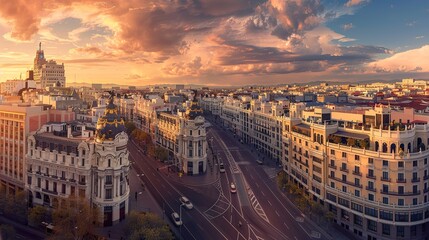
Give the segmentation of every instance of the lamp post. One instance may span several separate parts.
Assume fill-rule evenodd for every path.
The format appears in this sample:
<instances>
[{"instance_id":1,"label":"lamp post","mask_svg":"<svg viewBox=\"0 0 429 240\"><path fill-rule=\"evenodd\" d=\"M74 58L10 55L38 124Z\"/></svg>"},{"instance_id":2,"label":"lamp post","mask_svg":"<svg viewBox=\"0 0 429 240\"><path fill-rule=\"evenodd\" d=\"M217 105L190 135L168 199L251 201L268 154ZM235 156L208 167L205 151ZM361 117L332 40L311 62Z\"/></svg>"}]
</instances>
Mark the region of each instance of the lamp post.
<instances>
[{"instance_id":1,"label":"lamp post","mask_svg":"<svg viewBox=\"0 0 429 240\"><path fill-rule=\"evenodd\" d=\"M180 223L181 223L179 227L180 234L180 238L182 238L181 231L183 223L182 220L182 208L184 205L184 203L181 203L179 209L179 215Z\"/></svg>"}]
</instances>

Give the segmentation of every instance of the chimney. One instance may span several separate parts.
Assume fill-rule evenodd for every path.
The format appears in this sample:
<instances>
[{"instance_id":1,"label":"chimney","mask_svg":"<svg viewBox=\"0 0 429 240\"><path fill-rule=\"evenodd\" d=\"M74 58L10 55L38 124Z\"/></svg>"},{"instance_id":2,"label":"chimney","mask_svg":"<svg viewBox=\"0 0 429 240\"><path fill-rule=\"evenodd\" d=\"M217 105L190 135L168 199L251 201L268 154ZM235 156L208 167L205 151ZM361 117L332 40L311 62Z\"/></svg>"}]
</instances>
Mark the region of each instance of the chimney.
<instances>
[{"instance_id":1,"label":"chimney","mask_svg":"<svg viewBox=\"0 0 429 240\"><path fill-rule=\"evenodd\" d=\"M71 127L69 124L67 127L67 138L71 138L72 136Z\"/></svg>"}]
</instances>

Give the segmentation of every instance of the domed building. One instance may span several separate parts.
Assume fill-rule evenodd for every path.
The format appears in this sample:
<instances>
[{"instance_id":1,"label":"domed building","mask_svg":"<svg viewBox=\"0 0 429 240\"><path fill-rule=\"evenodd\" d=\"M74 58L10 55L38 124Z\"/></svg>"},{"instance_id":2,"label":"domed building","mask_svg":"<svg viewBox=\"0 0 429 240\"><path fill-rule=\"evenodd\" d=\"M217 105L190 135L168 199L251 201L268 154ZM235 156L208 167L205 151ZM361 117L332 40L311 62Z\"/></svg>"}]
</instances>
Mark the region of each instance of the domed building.
<instances>
[{"instance_id":1,"label":"domed building","mask_svg":"<svg viewBox=\"0 0 429 240\"><path fill-rule=\"evenodd\" d=\"M110 226L116 222L124 220L129 211L128 200L130 191L128 182L129 164L128 158L129 154L127 147L128 137L125 131L125 124L124 120L120 118L117 108L113 103L113 97L111 97L109 103L106 107L104 115L98 119L95 136L95 148L92 166L93 168L93 203L98 206L103 216L103 226Z\"/></svg>"}]
</instances>

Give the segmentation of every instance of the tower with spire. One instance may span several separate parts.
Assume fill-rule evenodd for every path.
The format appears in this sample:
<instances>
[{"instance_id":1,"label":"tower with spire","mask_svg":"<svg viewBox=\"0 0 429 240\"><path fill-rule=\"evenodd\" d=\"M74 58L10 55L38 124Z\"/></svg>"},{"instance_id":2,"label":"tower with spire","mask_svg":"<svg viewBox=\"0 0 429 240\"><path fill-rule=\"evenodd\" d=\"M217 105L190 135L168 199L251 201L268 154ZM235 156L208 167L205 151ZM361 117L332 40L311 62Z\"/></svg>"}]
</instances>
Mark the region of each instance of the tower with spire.
<instances>
[{"instance_id":1,"label":"tower with spire","mask_svg":"<svg viewBox=\"0 0 429 240\"><path fill-rule=\"evenodd\" d=\"M65 87L65 82L66 80L65 75L64 64L58 64L53 60L46 60L42 47L42 43L39 41L39 47L37 51L36 50L36 55L34 59L34 66L33 70L34 74L34 79L36 83L40 88L51 87Z\"/></svg>"}]
</instances>

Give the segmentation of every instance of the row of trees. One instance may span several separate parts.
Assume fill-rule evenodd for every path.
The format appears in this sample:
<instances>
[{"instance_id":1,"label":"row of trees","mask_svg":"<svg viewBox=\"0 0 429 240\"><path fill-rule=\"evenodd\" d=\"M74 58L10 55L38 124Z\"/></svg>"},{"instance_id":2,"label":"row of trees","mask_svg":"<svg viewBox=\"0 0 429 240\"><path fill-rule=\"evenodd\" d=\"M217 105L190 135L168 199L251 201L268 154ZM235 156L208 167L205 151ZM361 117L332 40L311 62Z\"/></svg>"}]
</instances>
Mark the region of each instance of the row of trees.
<instances>
[{"instance_id":1,"label":"row of trees","mask_svg":"<svg viewBox=\"0 0 429 240\"><path fill-rule=\"evenodd\" d=\"M170 240L174 239L173 235L168 225L158 216L152 213L142 213L131 211L127 218L127 223L125 227L125 231L126 239L133 240L147 239L156 240Z\"/></svg>"},{"instance_id":2,"label":"row of trees","mask_svg":"<svg viewBox=\"0 0 429 240\"><path fill-rule=\"evenodd\" d=\"M162 162L168 161L169 151L164 148L157 146L154 144L150 135L142 130L137 128L136 127L133 122L127 122L126 124L127 132L131 137L135 139L138 144L143 148L144 153L146 153L150 156L160 160Z\"/></svg>"},{"instance_id":3,"label":"row of trees","mask_svg":"<svg viewBox=\"0 0 429 240\"><path fill-rule=\"evenodd\" d=\"M19 191L14 194L12 193L7 194L6 188L2 185L0 185L0 212L9 218L22 223L26 223L27 215L27 203L25 193L24 191Z\"/></svg>"},{"instance_id":4,"label":"row of trees","mask_svg":"<svg viewBox=\"0 0 429 240\"><path fill-rule=\"evenodd\" d=\"M298 187L298 185L294 184L292 181L288 180L286 173L282 170L277 176L277 181L278 185L282 190L286 190L292 196L292 200L299 209L306 214L308 214L315 217L319 224L323 218L329 222L331 222L335 218L335 214L326 209L320 204L318 202L314 201L305 193L303 189Z\"/></svg>"}]
</instances>

